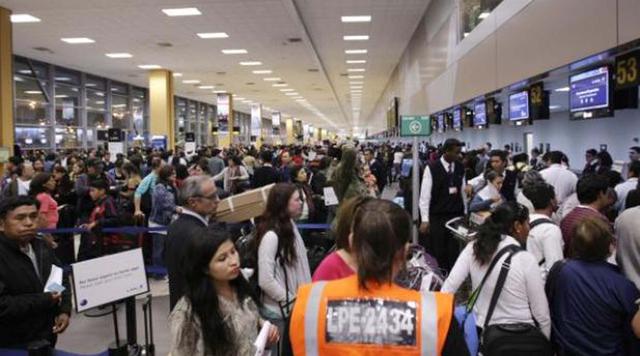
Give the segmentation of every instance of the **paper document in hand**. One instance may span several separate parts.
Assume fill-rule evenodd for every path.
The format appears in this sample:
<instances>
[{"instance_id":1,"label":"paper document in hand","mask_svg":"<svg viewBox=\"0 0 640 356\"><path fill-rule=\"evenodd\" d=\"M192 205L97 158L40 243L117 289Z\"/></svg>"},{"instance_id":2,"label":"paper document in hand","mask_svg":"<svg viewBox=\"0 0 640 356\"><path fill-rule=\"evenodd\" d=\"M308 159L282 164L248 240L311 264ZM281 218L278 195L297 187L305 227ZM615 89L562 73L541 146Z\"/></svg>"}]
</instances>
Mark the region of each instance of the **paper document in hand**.
<instances>
[{"instance_id":1,"label":"paper document in hand","mask_svg":"<svg viewBox=\"0 0 640 356\"><path fill-rule=\"evenodd\" d=\"M323 190L324 195L325 205L328 206L338 205L339 203L338 199L334 190L332 187L324 187Z\"/></svg>"},{"instance_id":2,"label":"paper document in hand","mask_svg":"<svg viewBox=\"0 0 640 356\"><path fill-rule=\"evenodd\" d=\"M55 284L59 286L62 285L63 277L63 269L55 265L52 265L50 274L45 284L44 292L58 292L57 290L51 289L51 286Z\"/></svg>"},{"instance_id":3,"label":"paper document in hand","mask_svg":"<svg viewBox=\"0 0 640 356\"><path fill-rule=\"evenodd\" d=\"M265 321L254 343L256 347L256 351L255 356L261 356L265 355L265 350L268 339L269 331L272 324L268 321Z\"/></svg>"}]
</instances>

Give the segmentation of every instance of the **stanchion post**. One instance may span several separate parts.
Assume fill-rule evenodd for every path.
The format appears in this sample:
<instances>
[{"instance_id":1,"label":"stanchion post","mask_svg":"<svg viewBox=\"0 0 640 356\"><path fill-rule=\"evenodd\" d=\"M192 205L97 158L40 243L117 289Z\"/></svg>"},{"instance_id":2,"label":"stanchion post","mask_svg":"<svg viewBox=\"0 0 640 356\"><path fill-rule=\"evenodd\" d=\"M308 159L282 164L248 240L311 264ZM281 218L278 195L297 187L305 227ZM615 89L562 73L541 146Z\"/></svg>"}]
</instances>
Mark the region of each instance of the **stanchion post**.
<instances>
[{"instance_id":1,"label":"stanchion post","mask_svg":"<svg viewBox=\"0 0 640 356\"><path fill-rule=\"evenodd\" d=\"M132 346L137 345L137 332L136 309L136 304L135 297L130 297L125 300L126 312L127 337L127 343Z\"/></svg>"},{"instance_id":2,"label":"stanchion post","mask_svg":"<svg viewBox=\"0 0 640 356\"><path fill-rule=\"evenodd\" d=\"M418 151L418 136L413 136L412 155L412 213L412 242L417 245L418 241L418 235L419 213L418 209L419 193L420 186L419 185L419 175L420 167Z\"/></svg>"}]
</instances>

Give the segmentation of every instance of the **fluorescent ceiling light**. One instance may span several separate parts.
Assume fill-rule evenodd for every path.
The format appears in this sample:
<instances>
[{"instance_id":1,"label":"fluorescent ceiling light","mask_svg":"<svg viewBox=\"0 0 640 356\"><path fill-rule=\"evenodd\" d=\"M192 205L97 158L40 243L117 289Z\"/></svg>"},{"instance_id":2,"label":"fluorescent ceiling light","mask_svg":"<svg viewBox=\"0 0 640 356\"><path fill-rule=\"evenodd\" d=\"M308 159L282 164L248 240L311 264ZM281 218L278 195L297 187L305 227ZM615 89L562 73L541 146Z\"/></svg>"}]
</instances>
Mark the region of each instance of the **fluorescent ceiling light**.
<instances>
[{"instance_id":1,"label":"fluorescent ceiling light","mask_svg":"<svg viewBox=\"0 0 640 356\"><path fill-rule=\"evenodd\" d=\"M549 106L550 107L548 108L552 110L561 108L561 106L559 105L553 105Z\"/></svg>"},{"instance_id":2,"label":"fluorescent ceiling light","mask_svg":"<svg viewBox=\"0 0 640 356\"><path fill-rule=\"evenodd\" d=\"M246 54L249 52L245 49L224 49L220 51L224 54L230 55L231 54Z\"/></svg>"},{"instance_id":3,"label":"fluorescent ceiling light","mask_svg":"<svg viewBox=\"0 0 640 356\"><path fill-rule=\"evenodd\" d=\"M200 82L200 80L183 80L182 83L185 84L199 84Z\"/></svg>"},{"instance_id":4,"label":"fluorescent ceiling light","mask_svg":"<svg viewBox=\"0 0 640 356\"><path fill-rule=\"evenodd\" d=\"M480 19L484 19L488 17L489 17L490 13L491 12L481 12L483 13L479 14L478 18Z\"/></svg>"},{"instance_id":5,"label":"fluorescent ceiling light","mask_svg":"<svg viewBox=\"0 0 640 356\"><path fill-rule=\"evenodd\" d=\"M353 49L349 50L345 50L345 54L366 54L368 52L367 49Z\"/></svg>"},{"instance_id":6,"label":"fluorescent ceiling light","mask_svg":"<svg viewBox=\"0 0 640 356\"><path fill-rule=\"evenodd\" d=\"M37 95L42 94L42 92L38 90L28 90L23 92L25 94L33 95Z\"/></svg>"},{"instance_id":7,"label":"fluorescent ceiling light","mask_svg":"<svg viewBox=\"0 0 640 356\"><path fill-rule=\"evenodd\" d=\"M343 35L343 40L348 41L364 41L369 40L369 36L367 35L345 35L344 37Z\"/></svg>"},{"instance_id":8,"label":"fluorescent ceiling light","mask_svg":"<svg viewBox=\"0 0 640 356\"><path fill-rule=\"evenodd\" d=\"M270 70L255 70L251 72L254 74L270 74L273 72Z\"/></svg>"},{"instance_id":9,"label":"fluorescent ceiling light","mask_svg":"<svg viewBox=\"0 0 640 356\"><path fill-rule=\"evenodd\" d=\"M291 99L297 99L295 100L300 99L304 99L304 97L300 96L296 96Z\"/></svg>"},{"instance_id":10,"label":"fluorescent ceiling light","mask_svg":"<svg viewBox=\"0 0 640 356\"><path fill-rule=\"evenodd\" d=\"M54 79L57 81L69 81L72 79L68 77L55 77Z\"/></svg>"},{"instance_id":11,"label":"fluorescent ceiling light","mask_svg":"<svg viewBox=\"0 0 640 356\"><path fill-rule=\"evenodd\" d=\"M123 58L129 58L133 57L131 54L127 53L106 53L105 55L110 58L118 59Z\"/></svg>"},{"instance_id":12,"label":"fluorescent ceiling light","mask_svg":"<svg viewBox=\"0 0 640 356\"><path fill-rule=\"evenodd\" d=\"M285 83L278 84L278 83L271 85L274 87L286 87L289 85Z\"/></svg>"},{"instance_id":13,"label":"fluorescent ceiling light","mask_svg":"<svg viewBox=\"0 0 640 356\"><path fill-rule=\"evenodd\" d=\"M262 62L258 61L243 61L239 63L239 64L243 66L257 66L262 65Z\"/></svg>"},{"instance_id":14,"label":"fluorescent ceiling light","mask_svg":"<svg viewBox=\"0 0 640 356\"><path fill-rule=\"evenodd\" d=\"M288 88L284 89L280 89L281 92L290 92L294 91L294 89Z\"/></svg>"},{"instance_id":15,"label":"fluorescent ceiling light","mask_svg":"<svg viewBox=\"0 0 640 356\"><path fill-rule=\"evenodd\" d=\"M554 91L556 92L567 92L571 89L568 87L561 87L563 88L559 88Z\"/></svg>"},{"instance_id":16,"label":"fluorescent ceiling light","mask_svg":"<svg viewBox=\"0 0 640 356\"><path fill-rule=\"evenodd\" d=\"M159 65L151 64L147 64L143 65L139 65L137 66L141 69L159 69L163 68Z\"/></svg>"},{"instance_id":17,"label":"fluorescent ceiling light","mask_svg":"<svg viewBox=\"0 0 640 356\"><path fill-rule=\"evenodd\" d=\"M236 97L234 96L236 100L241 101L245 100L245 98L243 97Z\"/></svg>"},{"instance_id":18,"label":"fluorescent ceiling light","mask_svg":"<svg viewBox=\"0 0 640 356\"><path fill-rule=\"evenodd\" d=\"M362 64L366 63L366 60L346 60L346 63L349 64Z\"/></svg>"},{"instance_id":19,"label":"fluorescent ceiling light","mask_svg":"<svg viewBox=\"0 0 640 356\"><path fill-rule=\"evenodd\" d=\"M65 95L55 95L55 98L66 98L69 96Z\"/></svg>"},{"instance_id":20,"label":"fluorescent ceiling light","mask_svg":"<svg viewBox=\"0 0 640 356\"><path fill-rule=\"evenodd\" d=\"M285 93L285 95L290 96L297 96L300 94L296 92L287 92L289 93Z\"/></svg>"},{"instance_id":21,"label":"fluorescent ceiling light","mask_svg":"<svg viewBox=\"0 0 640 356\"><path fill-rule=\"evenodd\" d=\"M189 8L180 8L162 9L162 13L163 12L168 16L172 17L181 16L192 16L199 15L203 14L196 8L193 7Z\"/></svg>"},{"instance_id":22,"label":"fluorescent ceiling light","mask_svg":"<svg viewBox=\"0 0 640 356\"><path fill-rule=\"evenodd\" d=\"M92 39L84 37L78 37L76 38L61 38L62 41L71 44L84 44L92 43L96 42Z\"/></svg>"},{"instance_id":23,"label":"fluorescent ceiling light","mask_svg":"<svg viewBox=\"0 0 640 356\"><path fill-rule=\"evenodd\" d=\"M173 77L181 77L184 75L181 73L173 73Z\"/></svg>"},{"instance_id":24,"label":"fluorescent ceiling light","mask_svg":"<svg viewBox=\"0 0 640 356\"><path fill-rule=\"evenodd\" d=\"M296 99L296 101L301 102L305 102L308 100L304 99Z\"/></svg>"},{"instance_id":25,"label":"fluorescent ceiling light","mask_svg":"<svg viewBox=\"0 0 640 356\"><path fill-rule=\"evenodd\" d=\"M348 78L351 79L362 79L365 77L362 75L349 75Z\"/></svg>"},{"instance_id":26,"label":"fluorescent ceiling light","mask_svg":"<svg viewBox=\"0 0 640 356\"><path fill-rule=\"evenodd\" d=\"M215 87L212 85L203 85L198 87L200 89L212 89Z\"/></svg>"},{"instance_id":27,"label":"fluorescent ceiling light","mask_svg":"<svg viewBox=\"0 0 640 356\"><path fill-rule=\"evenodd\" d=\"M362 86L352 86L349 88L354 89L361 89L364 87Z\"/></svg>"},{"instance_id":28,"label":"fluorescent ceiling light","mask_svg":"<svg viewBox=\"0 0 640 356\"><path fill-rule=\"evenodd\" d=\"M352 85L361 85L364 83L361 81L350 81L349 84Z\"/></svg>"},{"instance_id":29,"label":"fluorescent ceiling light","mask_svg":"<svg viewBox=\"0 0 640 356\"><path fill-rule=\"evenodd\" d=\"M370 22L371 20L371 16L369 15L362 15L358 16L342 16L340 20L344 23L353 23L366 22Z\"/></svg>"},{"instance_id":30,"label":"fluorescent ceiling light","mask_svg":"<svg viewBox=\"0 0 640 356\"><path fill-rule=\"evenodd\" d=\"M203 39L216 39L227 38L229 37L227 33L223 32L213 32L211 33L197 33L197 36Z\"/></svg>"},{"instance_id":31,"label":"fluorescent ceiling light","mask_svg":"<svg viewBox=\"0 0 640 356\"><path fill-rule=\"evenodd\" d=\"M32 23L41 22L41 19L38 18L29 14L15 14L10 16L10 21L13 23Z\"/></svg>"},{"instance_id":32,"label":"fluorescent ceiling light","mask_svg":"<svg viewBox=\"0 0 640 356\"><path fill-rule=\"evenodd\" d=\"M350 68L346 70L349 72L365 72L365 69L363 68Z\"/></svg>"},{"instance_id":33,"label":"fluorescent ceiling light","mask_svg":"<svg viewBox=\"0 0 640 356\"><path fill-rule=\"evenodd\" d=\"M214 90L213 93L220 94L227 93L227 91L225 90Z\"/></svg>"},{"instance_id":34,"label":"fluorescent ceiling light","mask_svg":"<svg viewBox=\"0 0 640 356\"><path fill-rule=\"evenodd\" d=\"M264 81L281 81L281 78L277 77L266 77L268 78L263 78Z\"/></svg>"}]
</instances>

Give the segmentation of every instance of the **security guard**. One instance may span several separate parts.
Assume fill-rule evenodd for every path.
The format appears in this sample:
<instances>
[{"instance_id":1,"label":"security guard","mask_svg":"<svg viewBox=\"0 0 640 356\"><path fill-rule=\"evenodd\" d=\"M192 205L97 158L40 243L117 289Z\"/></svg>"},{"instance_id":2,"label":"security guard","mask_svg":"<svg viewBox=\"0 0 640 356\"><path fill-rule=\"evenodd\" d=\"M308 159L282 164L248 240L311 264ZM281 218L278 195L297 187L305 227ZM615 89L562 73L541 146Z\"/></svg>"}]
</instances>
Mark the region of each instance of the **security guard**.
<instances>
[{"instance_id":1,"label":"security guard","mask_svg":"<svg viewBox=\"0 0 640 356\"><path fill-rule=\"evenodd\" d=\"M340 280L316 283L303 286L298 290L297 299L291 318L290 335L293 350L295 356L342 355L426 355L430 356L445 355L468 355L467 348L457 322L453 318L453 296L445 293L422 293L397 286L392 281L405 262L405 253L410 234L411 223L409 215L403 209L389 201L376 199L363 202L356 210L351 238L351 243L358 267L356 275Z\"/></svg>"}]
</instances>

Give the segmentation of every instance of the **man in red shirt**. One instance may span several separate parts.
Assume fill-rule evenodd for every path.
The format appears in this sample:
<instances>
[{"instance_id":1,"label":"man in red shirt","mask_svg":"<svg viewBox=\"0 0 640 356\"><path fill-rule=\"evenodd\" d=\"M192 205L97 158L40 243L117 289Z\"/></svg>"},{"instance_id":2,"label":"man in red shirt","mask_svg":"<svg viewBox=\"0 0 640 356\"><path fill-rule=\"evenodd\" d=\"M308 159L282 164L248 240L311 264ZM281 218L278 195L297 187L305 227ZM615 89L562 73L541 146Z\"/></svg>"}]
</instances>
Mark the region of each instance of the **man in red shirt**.
<instances>
[{"instance_id":1,"label":"man in red shirt","mask_svg":"<svg viewBox=\"0 0 640 356\"><path fill-rule=\"evenodd\" d=\"M581 178L577 184L577 195L580 205L563 218L560 225L562 232L565 247L564 255L569 257L570 252L569 248L574 232L575 226L585 219L591 217L600 219L605 222L610 226L610 222L602 212L606 210L610 203L607 193L608 189L608 179L600 175L588 175Z\"/></svg>"}]
</instances>

